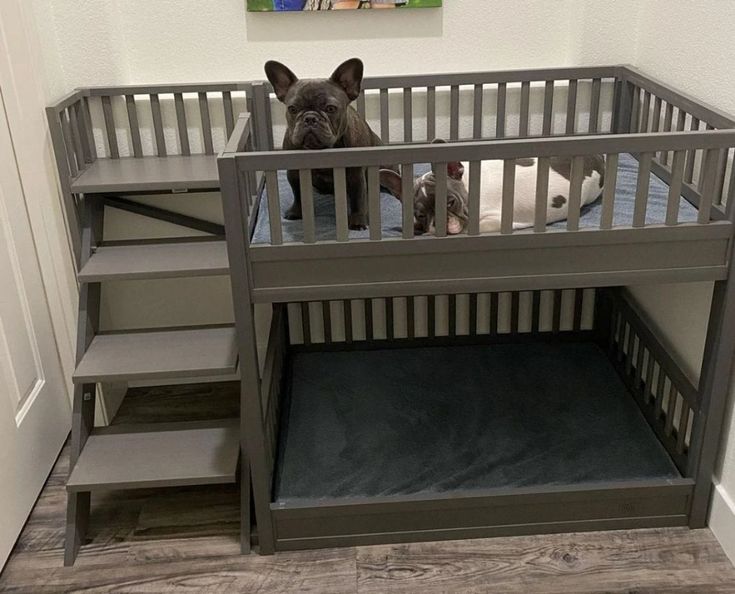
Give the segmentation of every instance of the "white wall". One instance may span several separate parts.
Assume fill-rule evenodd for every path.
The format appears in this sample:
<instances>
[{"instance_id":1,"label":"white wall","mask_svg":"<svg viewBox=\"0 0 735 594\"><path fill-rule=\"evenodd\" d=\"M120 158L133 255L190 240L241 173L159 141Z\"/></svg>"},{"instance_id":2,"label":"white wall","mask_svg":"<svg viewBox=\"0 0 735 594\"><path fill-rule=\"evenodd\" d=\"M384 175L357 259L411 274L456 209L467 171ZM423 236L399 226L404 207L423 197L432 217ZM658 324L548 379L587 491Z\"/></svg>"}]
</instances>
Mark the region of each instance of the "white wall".
<instances>
[{"instance_id":1,"label":"white wall","mask_svg":"<svg viewBox=\"0 0 735 594\"><path fill-rule=\"evenodd\" d=\"M732 34L735 23L735 2L712 0L693 3L685 0L556 0L446 0L443 10L392 12L313 14L246 14L243 0L33 0L43 41L49 92L57 96L79 85L261 79L263 61L273 58L286 62L301 76L326 75L342 58L361 55L370 74L416 73L630 62L689 93L735 114L735 78L731 74L735 58ZM677 348L688 372L695 380L699 369L711 286L705 285L634 288L636 296L649 311L666 340ZM161 296L165 284L113 288L105 319L108 326L136 326L141 308L132 309L125 303L149 300L150 311L175 315ZM718 469L719 487L714 530L725 543L725 525L731 520L735 530L735 511L727 507L728 496L735 499L735 437L727 441ZM218 321L230 317L226 284L200 284L194 280L193 296L211 295L207 304L197 303L197 320L210 315ZM167 233L171 230L118 215L110 217L110 229L122 234L131 223L147 234ZM734 437L735 427L731 412L726 420Z\"/></svg>"},{"instance_id":2,"label":"white wall","mask_svg":"<svg viewBox=\"0 0 735 594\"><path fill-rule=\"evenodd\" d=\"M638 34L636 66L672 84L681 90L731 113L735 113L735 79L732 75L735 56L733 33L735 26L735 3L724 1L690 2L683 0L647 0L638 22ZM666 336L676 344L690 368L699 368L704 328L711 291L709 287L698 285L662 287L655 293L648 289L637 290L637 295L648 311L653 313L659 322L659 327L667 329ZM715 476L719 482L715 495L711 524L713 531L725 547L731 559L735 561L735 508L732 503L735 498L735 419L732 414L732 396L731 405L725 420L727 429Z\"/></svg>"}]
</instances>

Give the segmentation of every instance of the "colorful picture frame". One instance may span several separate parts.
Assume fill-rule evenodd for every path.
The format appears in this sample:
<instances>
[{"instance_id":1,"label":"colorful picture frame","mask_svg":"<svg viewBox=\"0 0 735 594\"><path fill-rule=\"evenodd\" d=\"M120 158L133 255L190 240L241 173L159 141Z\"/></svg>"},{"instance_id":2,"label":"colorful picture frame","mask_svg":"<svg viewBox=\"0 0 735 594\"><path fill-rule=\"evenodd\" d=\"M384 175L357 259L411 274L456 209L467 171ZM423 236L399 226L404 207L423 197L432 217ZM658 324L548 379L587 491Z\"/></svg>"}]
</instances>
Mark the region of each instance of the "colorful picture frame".
<instances>
[{"instance_id":1,"label":"colorful picture frame","mask_svg":"<svg viewBox=\"0 0 735 594\"><path fill-rule=\"evenodd\" d=\"M425 8L437 8L442 6L442 0L247 0L247 10L253 12L279 12L343 10L388 8L390 9Z\"/></svg>"}]
</instances>

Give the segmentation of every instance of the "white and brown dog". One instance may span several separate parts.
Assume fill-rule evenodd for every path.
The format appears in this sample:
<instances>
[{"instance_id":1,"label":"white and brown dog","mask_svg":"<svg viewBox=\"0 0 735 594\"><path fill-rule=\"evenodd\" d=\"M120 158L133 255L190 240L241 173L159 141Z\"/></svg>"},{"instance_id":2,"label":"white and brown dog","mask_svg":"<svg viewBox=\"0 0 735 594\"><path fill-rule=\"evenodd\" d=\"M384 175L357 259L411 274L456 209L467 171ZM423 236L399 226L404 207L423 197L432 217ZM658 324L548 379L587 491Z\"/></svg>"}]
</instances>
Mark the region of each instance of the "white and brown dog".
<instances>
[{"instance_id":1,"label":"white and brown dog","mask_svg":"<svg viewBox=\"0 0 735 594\"><path fill-rule=\"evenodd\" d=\"M501 226L504 161L493 160L481 162L480 233L498 232ZM534 226L538 158L516 159L513 229L522 229ZM469 218L468 208L469 204L468 191L463 179L469 165L461 162L449 162L448 167L447 215L447 233L460 234L466 229ZM551 157L550 162L546 224L567 219L570 187L571 157ZM414 229L417 234L434 232L436 175L431 171L414 180ZM604 185L604 158L596 155L584 158L581 206L592 203L599 197ZM381 184L401 200L401 176L392 170L381 170Z\"/></svg>"}]
</instances>

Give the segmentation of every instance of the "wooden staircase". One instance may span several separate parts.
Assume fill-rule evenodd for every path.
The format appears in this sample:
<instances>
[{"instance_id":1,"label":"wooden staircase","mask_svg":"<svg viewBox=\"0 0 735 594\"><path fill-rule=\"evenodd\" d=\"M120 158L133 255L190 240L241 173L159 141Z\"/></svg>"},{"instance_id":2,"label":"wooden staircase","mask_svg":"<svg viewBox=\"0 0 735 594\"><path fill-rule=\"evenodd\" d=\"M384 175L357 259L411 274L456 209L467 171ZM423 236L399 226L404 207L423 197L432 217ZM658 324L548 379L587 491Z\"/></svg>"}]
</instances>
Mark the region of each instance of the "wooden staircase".
<instances>
[{"instance_id":1,"label":"wooden staircase","mask_svg":"<svg viewBox=\"0 0 735 594\"><path fill-rule=\"evenodd\" d=\"M161 149L164 136L159 96L155 88L149 91L159 155L143 156L139 130L132 131L136 154L120 158L118 148L118 125L114 122L113 95L101 94L109 147L108 156L98 156L93 136L88 97L81 91L47 111L66 200L67 210L78 214L79 239L76 243L80 292L71 449L71 470L67 485L68 496L65 565L72 565L85 538L92 493L109 490L172 487L235 482L241 474L244 501L249 499L249 474L246 460L242 460L245 472L237 472L240 459L240 419L94 427L94 415L98 384L109 382L158 381L162 383L189 378L218 378L235 375L238 364L237 344L233 325L164 328L100 332L101 282L226 275L230 274L223 226L129 200L138 195L218 191L219 185L210 119L208 90L198 93L203 123L210 140L203 143L207 154L191 154L186 122L177 129L187 137L181 144L187 154L171 155ZM206 237L105 242L104 237L104 214L110 206L209 233ZM232 127L232 88L221 88L228 134ZM137 125L141 104L125 100L130 126ZM243 512L242 550L250 551L249 512ZM177 117L186 116L181 103L185 89L171 89L175 96Z\"/></svg>"}]
</instances>

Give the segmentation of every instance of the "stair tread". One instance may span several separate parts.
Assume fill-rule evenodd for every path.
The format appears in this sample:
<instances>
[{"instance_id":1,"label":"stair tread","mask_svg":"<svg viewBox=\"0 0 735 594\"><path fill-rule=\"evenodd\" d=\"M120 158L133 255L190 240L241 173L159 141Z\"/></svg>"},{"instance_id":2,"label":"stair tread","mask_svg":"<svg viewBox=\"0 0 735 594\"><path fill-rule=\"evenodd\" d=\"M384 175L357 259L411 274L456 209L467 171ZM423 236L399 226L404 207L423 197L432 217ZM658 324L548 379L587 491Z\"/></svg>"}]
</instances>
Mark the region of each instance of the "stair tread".
<instances>
[{"instance_id":1,"label":"stair tread","mask_svg":"<svg viewBox=\"0 0 735 594\"><path fill-rule=\"evenodd\" d=\"M100 158L90 165L71 182L71 191L79 193L125 192L142 191L157 191L211 189L219 188L219 180L216 155L193 155L189 156L173 155L165 157L149 156L144 157Z\"/></svg>"},{"instance_id":2,"label":"stair tread","mask_svg":"<svg viewBox=\"0 0 735 594\"><path fill-rule=\"evenodd\" d=\"M148 427L146 431L137 431L131 426L130 432L116 433L93 433L89 438L67 482L67 490L71 492L111 489L124 489L183 486L235 482L239 452L239 437L237 420L225 420L206 423L185 423L162 425L160 429Z\"/></svg>"},{"instance_id":3,"label":"stair tread","mask_svg":"<svg viewBox=\"0 0 735 594\"><path fill-rule=\"evenodd\" d=\"M163 278L228 274L229 269L226 242L222 240L206 241L164 242L123 245L99 246L79 272L79 279L83 282L98 282L107 280Z\"/></svg>"},{"instance_id":4,"label":"stair tread","mask_svg":"<svg viewBox=\"0 0 735 594\"><path fill-rule=\"evenodd\" d=\"M73 375L74 383L86 383L104 381L122 381L227 375L235 373L237 362L236 332L233 326L221 326L170 330L103 334L95 336Z\"/></svg>"}]
</instances>

